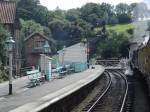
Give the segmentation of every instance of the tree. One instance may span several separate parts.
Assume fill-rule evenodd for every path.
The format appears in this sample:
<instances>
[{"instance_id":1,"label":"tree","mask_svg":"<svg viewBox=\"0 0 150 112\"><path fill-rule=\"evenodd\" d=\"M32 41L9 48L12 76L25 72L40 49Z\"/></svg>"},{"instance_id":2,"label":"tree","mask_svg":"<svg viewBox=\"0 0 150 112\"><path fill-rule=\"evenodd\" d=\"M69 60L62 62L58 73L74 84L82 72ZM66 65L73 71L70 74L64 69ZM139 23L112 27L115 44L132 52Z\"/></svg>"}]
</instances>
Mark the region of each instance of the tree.
<instances>
[{"instance_id":1,"label":"tree","mask_svg":"<svg viewBox=\"0 0 150 112\"><path fill-rule=\"evenodd\" d=\"M118 21L120 23L130 23L132 21L131 14L131 7L127 4L121 3L117 5L115 10L117 15Z\"/></svg>"},{"instance_id":2,"label":"tree","mask_svg":"<svg viewBox=\"0 0 150 112\"><path fill-rule=\"evenodd\" d=\"M127 14L129 11L128 12L129 8L128 4L122 3L121 3L117 5L116 8L116 12L118 15L123 14Z\"/></svg>"},{"instance_id":3,"label":"tree","mask_svg":"<svg viewBox=\"0 0 150 112\"><path fill-rule=\"evenodd\" d=\"M132 22L132 19L130 15L126 14L119 14L118 16L117 14L118 22L121 23L128 23Z\"/></svg>"},{"instance_id":4,"label":"tree","mask_svg":"<svg viewBox=\"0 0 150 112\"><path fill-rule=\"evenodd\" d=\"M22 28L22 32L25 37L26 37L35 32L40 32L38 33L44 34L44 31L42 30L44 30L42 26L38 23L37 23L34 21L33 20L25 21L22 19L21 20Z\"/></svg>"},{"instance_id":5,"label":"tree","mask_svg":"<svg viewBox=\"0 0 150 112\"><path fill-rule=\"evenodd\" d=\"M34 20L36 22L40 23L41 25L48 26L48 24L54 17L54 16L53 12L49 11L48 10L47 8L41 5L40 4L39 0L18 0L17 5L17 15L18 17L23 19L26 20Z\"/></svg>"},{"instance_id":6,"label":"tree","mask_svg":"<svg viewBox=\"0 0 150 112\"><path fill-rule=\"evenodd\" d=\"M58 41L58 44L61 44L58 46L59 48L64 45L66 40L67 40L68 36L67 27L69 27L69 22L68 21L64 21L57 19L55 19L49 23L49 28L51 29L52 33L54 39ZM59 41L64 41L62 43Z\"/></svg>"},{"instance_id":7,"label":"tree","mask_svg":"<svg viewBox=\"0 0 150 112\"><path fill-rule=\"evenodd\" d=\"M34 12L36 8L37 8L39 3L40 3L39 0L18 0L17 7L17 13L18 17L23 18L25 20L27 20L33 18L33 16L35 13Z\"/></svg>"},{"instance_id":8,"label":"tree","mask_svg":"<svg viewBox=\"0 0 150 112\"><path fill-rule=\"evenodd\" d=\"M130 37L131 38L128 34L124 33L117 33L113 31L111 31L110 33L109 31L109 36L107 37L108 38L100 42L97 48L98 52L101 56L103 58L113 58L128 57L129 41Z\"/></svg>"},{"instance_id":9,"label":"tree","mask_svg":"<svg viewBox=\"0 0 150 112\"><path fill-rule=\"evenodd\" d=\"M8 79L8 75L6 73L4 69L4 65L6 60L6 55L5 44L6 38L10 36L7 31L3 28L1 24L0 25L0 82L3 81L7 80Z\"/></svg>"},{"instance_id":10,"label":"tree","mask_svg":"<svg viewBox=\"0 0 150 112\"><path fill-rule=\"evenodd\" d=\"M103 16L103 13L101 9L100 10L100 5L95 3L88 3L85 5L80 9L81 13L81 18L86 21L94 25L95 25L99 22L100 18L104 17Z\"/></svg>"},{"instance_id":11,"label":"tree","mask_svg":"<svg viewBox=\"0 0 150 112\"><path fill-rule=\"evenodd\" d=\"M75 21L80 18L81 13L80 13L79 9L71 9L67 11L66 14L66 19L70 21Z\"/></svg>"},{"instance_id":12,"label":"tree","mask_svg":"<svg viewBox=\"0 0 150 112\"><path fill-rule=\"evenodd\" d=\"M39 6L35 9L34 8L33 18L35 21L45 26L48 26L48 24L51 20L52 21L53 16L51 12L50 11L49 12L47 8L41 5L37 5Z\"/></svg>"},{"instance_id":13,"label":"tree","mask_svg":"<svg viewBox=\"0 0 150 112\"><path fill-rule=\"evenodd\" d=\"M0 64L4 64L5 60L5 41L8 36L10 36L8 32L3 28L1 24L0 25Z\"/></svg>"},{"instance_id":14,"label":"tree","mask_svg":"<svg viewBox=\"0 0 150 112\"><path fill-rule=\"evenodd\" d=\"M99 5L101 6L100 7L103 13L102 21L103 20L105 20L106 24L109 23L111 23L112 18L112 16L114 20L114 14L115 16L114 10L114 6L110 5L112 4L103 3Z\"/></svg>"},{"instance_id":15,"label":"tree","mask_svg":"<svg viewBox=\"0 0 150 112\"><path fill-rule=\"evenodd\" d=\"M66 16L65 18L66 14L65 16L65 11L60 9L59 8L58 6L54 11L53 14L54 14L54 18L57 19L61 20L65 20Z\"/></svg>"}]
</instances>

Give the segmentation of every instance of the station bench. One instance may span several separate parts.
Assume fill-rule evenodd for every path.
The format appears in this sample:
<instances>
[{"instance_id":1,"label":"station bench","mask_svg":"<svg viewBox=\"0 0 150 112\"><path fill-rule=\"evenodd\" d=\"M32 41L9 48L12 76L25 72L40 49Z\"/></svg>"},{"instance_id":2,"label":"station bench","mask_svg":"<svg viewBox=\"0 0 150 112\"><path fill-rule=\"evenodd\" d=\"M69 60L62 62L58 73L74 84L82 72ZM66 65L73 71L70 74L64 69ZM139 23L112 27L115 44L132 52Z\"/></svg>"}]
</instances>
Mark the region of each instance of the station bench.
<instances>
[{"instance_id":1,"label":"station bench","mask_svg":"<svg viewBox=\"0 0 150 112\"><path fill-rule=\"evenodd\" d=\"M59 72L60 75L62 76L67 74L67 70Z\"/></svg>"},{"instance_id":2,"label":"station bench","mask_svg":"<svg viewBox=\"0 0 150 112\"><path fill-rule=\"evenodd\" d=\"M44 81L42 79L46 78L42 75L41 76L41 72L38 71L40 70L33 70L31 71L27 71L27 74L30 81L29 84L30 87L33 87L41 84L41 81Z\"/></svg>"}]
</instances>

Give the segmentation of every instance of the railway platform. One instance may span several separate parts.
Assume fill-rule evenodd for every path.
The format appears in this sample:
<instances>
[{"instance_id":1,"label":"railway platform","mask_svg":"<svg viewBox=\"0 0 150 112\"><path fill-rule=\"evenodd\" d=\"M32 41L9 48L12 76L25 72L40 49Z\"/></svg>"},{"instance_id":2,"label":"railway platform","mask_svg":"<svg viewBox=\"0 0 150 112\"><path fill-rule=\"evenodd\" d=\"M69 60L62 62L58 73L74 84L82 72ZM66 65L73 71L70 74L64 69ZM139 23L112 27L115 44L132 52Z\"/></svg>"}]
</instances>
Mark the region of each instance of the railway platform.
<instances>
[{"instance_id":1,"label":"railway platform","mask_svg":"<svg viewBox=\"0 0 150 112\"><path fill-rule=\"evenodd\" d=\"M71 75L69 75L61 79L55 79L52 81L46 82L46 83L36 87L32 88L26 88L23 83L28 81L25 79L21 79L21 81L16 81L14 85L20 85L17 89L18 92L14 92L14 94L10 96L6 95L1 95L0 98L0 112L35 112L39 111L43 109L47 106L52 104L60 100L60 99L65 97L88 84L89 83L96 79L103 73L105 68L101 66L97 65L96 64L95 69L89 69L85 71L80 73L76 73ZM5 84L1 84L0 87L0 94L2 94L1 91L3 91ZM19 89L20 87L21 89L21 90ZM26 81L23 81L24 80Z\"/></svg>"}]
</instances>

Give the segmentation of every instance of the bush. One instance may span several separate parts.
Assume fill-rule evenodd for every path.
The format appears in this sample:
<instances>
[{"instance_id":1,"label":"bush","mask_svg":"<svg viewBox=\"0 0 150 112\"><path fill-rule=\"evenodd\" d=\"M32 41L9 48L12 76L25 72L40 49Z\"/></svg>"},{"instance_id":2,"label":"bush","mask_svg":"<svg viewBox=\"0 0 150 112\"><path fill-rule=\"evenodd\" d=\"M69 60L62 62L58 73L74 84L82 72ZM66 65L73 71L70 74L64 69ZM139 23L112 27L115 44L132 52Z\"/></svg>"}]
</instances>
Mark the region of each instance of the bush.
<instances>
[{"instance_id":1,"label":"bush","mask_svg":"<svg viewBox=\"0 0 150 112\"><path fill-rule=\"evenodd\" d=\"M132 35L134 31L132 28L130 29L128 29L127 32Z\"/></svg>"},{"instance_id":2,"label":"bush","mask_svg":"<svg viewBox=\"0 0 150 112\"><path fill-rule=\"evenodd\" d=\"M130 35L129 35L126 33L125 32L121 33L117 33L113 31L112 31L108 33L110 34L109 35L106 40L100 41L100 42L97 48L97 52L101 57L106 59L107 58L117 58L124 57L128 57L129 41L130 37L131 39Z\"/></svg>"},{"instance_id":3,"label":"bush","mask_svg":"<svg viewBox=\"0 0 150 112\"><path fill-rule=\"evenodd\" d=\"M126 14L121 14L117 16L118 18L119 23L128 23L132 22L132 20L130 16Z\"/></svg>"},{"instance_id":4,"label":"bush","mask_svg":"<svg viewBox=\"0 0 150 112\"><path fill-rule=\"evenodd\" d=\"M8 80L8 75L5 71L4 69L0 68L0 83L4 81Z\"/></svg>"}]
</instances>

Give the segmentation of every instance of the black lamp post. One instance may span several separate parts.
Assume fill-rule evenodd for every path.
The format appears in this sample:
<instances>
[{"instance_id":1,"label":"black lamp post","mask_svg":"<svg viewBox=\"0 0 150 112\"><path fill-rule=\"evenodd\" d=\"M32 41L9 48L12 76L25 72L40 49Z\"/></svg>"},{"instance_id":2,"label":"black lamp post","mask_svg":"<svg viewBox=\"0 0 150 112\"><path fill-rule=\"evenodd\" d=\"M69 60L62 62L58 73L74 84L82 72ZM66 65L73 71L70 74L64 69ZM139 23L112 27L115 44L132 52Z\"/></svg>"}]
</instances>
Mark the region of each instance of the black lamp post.
<instances>
[{"instance_id":1,"label":"black lamp post","mask_svg":"<svg viewBox=\"0 0 150 112\"><path fill-rule=\"evenodd\" d=\"M15 43L15 42L12 37L9 37L6 41L6 46L7 50L9 53L9 95L13 94L12 93L12 59L13 51L13 47Z\"/></svg>"}]
</instances>

